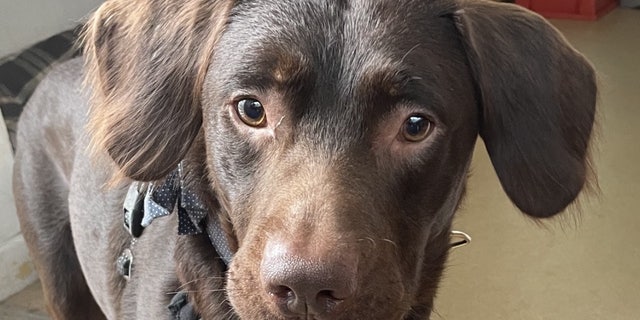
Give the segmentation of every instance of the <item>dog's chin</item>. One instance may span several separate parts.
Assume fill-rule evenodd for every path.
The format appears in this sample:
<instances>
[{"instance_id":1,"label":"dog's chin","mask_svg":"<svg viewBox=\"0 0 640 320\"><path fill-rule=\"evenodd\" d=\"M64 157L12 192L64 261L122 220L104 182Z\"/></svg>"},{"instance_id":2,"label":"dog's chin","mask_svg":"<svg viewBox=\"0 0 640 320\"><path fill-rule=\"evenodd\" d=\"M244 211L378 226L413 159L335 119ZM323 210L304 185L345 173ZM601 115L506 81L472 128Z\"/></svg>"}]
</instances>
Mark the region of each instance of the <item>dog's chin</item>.
<instances>
[{"instance_id":1,"label":"dog's chin","mask_svg":"<svg viewBox=\"0 0 640 320\"><path fill-rule=\"evenodd\" d=\"M355 308L341 310L340 314L322 315L294 315L286 316L272 310L264 305L265 302L259 302L243 301L238 304L234 303L232 298L232 306L240 319L255 320L348 320L409 320L426 319L424 318L416 318L412 316L407 316L411 310L400 310L393 308L390 309L390 305L381 304L373 308L367 303L365 308L354 306Z\"/></svg>"}]
</instances>

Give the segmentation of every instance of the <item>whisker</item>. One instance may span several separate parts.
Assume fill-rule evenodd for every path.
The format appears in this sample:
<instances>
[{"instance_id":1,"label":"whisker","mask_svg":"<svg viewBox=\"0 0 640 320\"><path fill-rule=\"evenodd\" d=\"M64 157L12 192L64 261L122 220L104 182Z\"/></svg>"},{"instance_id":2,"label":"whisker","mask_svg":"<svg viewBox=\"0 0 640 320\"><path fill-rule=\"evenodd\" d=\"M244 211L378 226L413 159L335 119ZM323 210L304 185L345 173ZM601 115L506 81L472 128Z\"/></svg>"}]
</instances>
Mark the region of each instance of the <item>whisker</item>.
<instances>
[{"instance_id":1,"label":"whisker","mask_svg":"<svg viewBox=\"0 0 640 320\"><path fill-rule=\"evenodd\" d=\"M365 238L358 239L358 241L369 241L372 245L374 249L377 247L377 243L376 242L373 238L369 237L365 237Z\"/></svg>"},{"instance_id":2,"label":"whisker","mask_svg":"<svg viewBox=\"0 0 640 320\"><path fill-rule=\"evenodd\" d=\"M383 238L381 240L389 243L393 245L396 249L396 250L398 249L398 245L393 241L389 239Z\"/></svg>"},{"instance_id":3,"label":"whisker","mask_svg":"<svg viewBox=\"0 0 640 320\"><path fill-rule=\"evenodd\" d=\"M172 292L166 292L167 295L169 295L181 293L194 293L205 292L203 293L210 292L228 292L228 290L226 289L208 289L204 290L183 290Z\"/></svg>"},{"instance_id":4,"label":"whisker","mask_svg":"<svg viewBox=\"0 0 640 320\"><path fill-rule=\"evenodd\" d=\"M215 279L226 280L226 277L222 276L211 276L207 277L197 278L184 283L180 285L177 289L179 290L187 286L188 285L198 281L205 280L205 281L208 280Z\"/></svg>"}]
</instances>

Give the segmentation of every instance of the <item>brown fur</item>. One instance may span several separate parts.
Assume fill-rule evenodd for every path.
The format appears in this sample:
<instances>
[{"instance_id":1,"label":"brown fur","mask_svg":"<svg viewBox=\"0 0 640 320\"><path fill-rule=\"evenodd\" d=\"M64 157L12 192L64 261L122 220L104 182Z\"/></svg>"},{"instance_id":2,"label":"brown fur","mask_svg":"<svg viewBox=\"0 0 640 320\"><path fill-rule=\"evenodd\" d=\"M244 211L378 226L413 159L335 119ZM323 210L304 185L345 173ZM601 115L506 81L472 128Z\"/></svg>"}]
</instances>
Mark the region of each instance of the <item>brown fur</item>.
<instances>
[{"instance_id":1,"label":"brown fur","mask_svg":"<svg viewBox=\"0 0 640 320\"><path fill-rule=\"evenodd\" d=\"M41 277L55 319L73 319L78 313L111 319L168 318L166 306L174 292L185 289L202 319L429 319L449 249L449 234L454 214L463 198L472 153L478 134L483 138L505 192L521 211L534 218L554 217L573 202L591 178L588 154L595 114L597 90L594 71L584 57L571 48L557 31L540 17L516 6L485 1L449 0L317 1L305 0L109 0L91 17L84 35L84 62L69 63L51 74L31 100L20 127L14 186L23 230ZM134 275L128 283L114 272L113 261L131 241L121 222L122 203L129 180L155 181L171 171L184 160L187 186L201 197L210 210L207 219L221 222L235 255L227 271L206 236L177 236L177 215L156 220L134 244ZM260 100L266 112L266 123L259 127L246 126L235 111L238 101L247 98ZM408 117L428 118L430 131L424 140L411 142L402 134ZM82 77L88 85L86 91L78 91ZM83 299L81 306L70 302Z\"/></svg>"},{"instance_id":2,"label":"brown fur","mask_svg":"<svg viewBox=\"0 0 640 320\"><path fill-rule=\"evenodd\" d=\"M179 2L164 0L160 1L107 1L91 18L84 33L84 50L88 83L93 91L90 127L94 137L93 146L99 150L107 150L119 166L121 175L144 181L157 180L169 173L188 151L201 123L200 100L204 79L210 63L210 56L218 35L223 30L226 16L232 1L191 0ZM166 113L176 115L175 122L164 124ZM141 128L135 132L127 130L130 126ZM170 131L162 129L168 127L175 129ZM183 88L192 88L185 92Z\"/></svg>"}]
</instances>

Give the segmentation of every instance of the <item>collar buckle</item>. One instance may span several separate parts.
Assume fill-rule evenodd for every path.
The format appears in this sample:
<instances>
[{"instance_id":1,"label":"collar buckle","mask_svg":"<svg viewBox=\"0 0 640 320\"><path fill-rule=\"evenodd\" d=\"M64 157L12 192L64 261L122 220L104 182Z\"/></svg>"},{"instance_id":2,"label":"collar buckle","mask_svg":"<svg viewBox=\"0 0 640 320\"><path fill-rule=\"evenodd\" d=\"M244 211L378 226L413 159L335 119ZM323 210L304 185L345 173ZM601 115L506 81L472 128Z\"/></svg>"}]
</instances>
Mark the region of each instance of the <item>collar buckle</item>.
<instances>
[{"instance_id":1,"label":"collar buckle","mask_svg":"<svg viewBox=\"0 0 640 320\"><path fill-rule=\"evenodd\" d=\"M453 230L455 231L451 231L451 235L452 241L450 245L451 245L451 249L454 249L462 247L467 245L471 243L472 238L467 234L461 231L457 231Z\"/></svg>"},{"instance_id":2,"label":"collar buckle","mask_svg":"<svg viewBox=\"0 0 640 320\"><path fill-rule=\"evenodd\" d=\"M136 181L131 184L128 191L123 205L124 217L124 226L133 237L136 238L140 237L144 229L142 222L144 215L144 204L145 192L148 184Z\"/></svg>"}]
</instances>

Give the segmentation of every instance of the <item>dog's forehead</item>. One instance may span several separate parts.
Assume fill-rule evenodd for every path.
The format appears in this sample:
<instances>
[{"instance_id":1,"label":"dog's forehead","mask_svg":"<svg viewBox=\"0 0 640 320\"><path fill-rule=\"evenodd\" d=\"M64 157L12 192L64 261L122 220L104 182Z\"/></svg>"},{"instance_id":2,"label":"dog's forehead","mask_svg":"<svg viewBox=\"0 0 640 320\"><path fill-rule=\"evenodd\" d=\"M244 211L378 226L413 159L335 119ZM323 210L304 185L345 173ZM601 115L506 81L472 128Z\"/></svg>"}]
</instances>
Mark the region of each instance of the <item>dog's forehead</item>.
<instances>
[{"instance_id":1,"label":"dog's forehead","mask_svg":"<svg viewBox=\"0 0 640 320\"><path fill-rule=\"evenodd\" d=\"M345 75L358 75L360 70L370 71L379 74L383 71L398 71L411 68L409 56L420 52L429 47L429 34L443 32L438 28L446 20L436 18L444 8L432 4L439 1L411 0L378 0L374 1L356 0L288 0L266 1L240 1L232 11L227 26L228 42L235 54L243 57L245 61L252 60L261 63L262 69L269 68L278 79L288 78L301 69L310 65L330 76ZM377 77L388 80L389 77Z\"/></svg>"},{"instance_id":2,"label":"dog's forehead","mask_svg":"<svg viewBox=\"0 0 640 320\"><path fill-rule=\"evenodd\" d=\"M438 72L446 62L435 61L447 48L455 37L442 35L447 32L446 23L452 30L452 22L442 18L440 13L451 9L435 3L450 3L446 1L386 0L369 1L361 0L289 0L263 1L239 1L231 12L220 50L216 54L224 72L238 82L231 85L265 88L276 83L298 84L304 82L323 92L335 96L345 96L345 90L358 90L363 93L372 88L394 95L413 78L429 77L428 73ZM322 85L340 83L340 88ZM326 90L338 90L342 92L330 92Z\"/></svg>"},{"instance_id":3,"label":"dog's forehead","mask_svg":"<svg viewBox=\"0 0 640 320\"><path fill-rule=\"evenodd\" d=\"M276 88L289 100L286 105L306 121L298 121L318 125L305 131L314 133L319 140L334 140L337 134L351 137L342 141L351 141L365 128L381 114L392 110L393 104L379 102L388 97L401 96L409 90L412 97L439 111L445 104L439 92L451 89L441 74L463 72L462 54L457 45L453 22L440 16L447 8L435 4L450 2L421 0L375 1L278 0L274 1L240 1L232 10L224 33L215 52L215 81L225 99L243 89L270 90ZM329 127L340 128L340 132L327 132L325 139L322 134Z\"/></svg>"}]
</instances>

